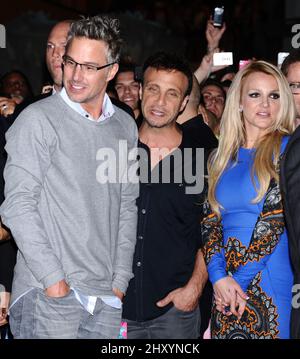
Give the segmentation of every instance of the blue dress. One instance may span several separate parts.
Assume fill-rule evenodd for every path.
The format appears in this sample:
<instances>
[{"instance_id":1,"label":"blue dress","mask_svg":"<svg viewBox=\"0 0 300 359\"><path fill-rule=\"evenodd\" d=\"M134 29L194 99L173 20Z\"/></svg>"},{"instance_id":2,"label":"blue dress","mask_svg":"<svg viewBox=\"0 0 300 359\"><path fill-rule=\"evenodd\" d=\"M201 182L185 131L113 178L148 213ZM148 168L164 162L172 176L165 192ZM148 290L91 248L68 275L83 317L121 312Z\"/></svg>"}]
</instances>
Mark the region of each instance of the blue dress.
<instances>
[{"instance_id":1,"label":"blue dress","mask_svg":"<svg viewBox=\"0 0 300 359\"><path fill-rule=\"evenodd\" d=\"M257 196L251 177L254 150L239 148L237 163L231 164L221 177L216 187L216 198L223 208L221 212L221 222L218 229L216 220L212 226L212 216L206 224L208 240L206 251L209 253L207 263L208 271L210 279L213 284L220 278L230 275L235 279L250 298L242 318L238 321L234 314L228 317L217 311L214 304L212 310L211 326L212 338L221 338L225 339L238 338L252 339L265 338L289 338L290 313L291 309L293 276L289 255L287 235L284 226L281 199L278 186L267 191L268 201L264 199L254 205L251 201ZM285 137L282 142L282 151L289 139ZM218 243L217 236L222 237L222 243Z\"/></svg>"}]
</instances>

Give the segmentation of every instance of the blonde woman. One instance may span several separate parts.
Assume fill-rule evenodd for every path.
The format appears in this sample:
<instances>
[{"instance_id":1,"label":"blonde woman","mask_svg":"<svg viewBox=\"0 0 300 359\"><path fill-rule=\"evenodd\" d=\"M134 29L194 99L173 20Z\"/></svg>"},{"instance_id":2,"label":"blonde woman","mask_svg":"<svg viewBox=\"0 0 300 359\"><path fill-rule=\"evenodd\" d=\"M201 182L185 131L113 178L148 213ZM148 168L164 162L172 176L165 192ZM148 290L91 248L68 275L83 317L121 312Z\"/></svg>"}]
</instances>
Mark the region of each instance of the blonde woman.
<instances>
[{"instance_id":1,"label":"blonde woman","mask_svg":"<svg viewBox=\"0 0 300 359\"><path fill-rule=\"evenodd\" d=\"M263 61L256 61L243 68L236 76L229 91L221 123L219 146L211 158L209 165L209 179L208 201L205 205L205 217L202 223L202 230L205 242L204 250L209 276L214 288L214 301L211 320L211 330L212 338L254 338L289 338L289 323L291 304L293 276L289 258L287 237L284 225L282 202L279 186L278 170L280 157L293 130L295 114L293 99L287 81L279 70L273 65Z\"/></svg>"}]
</instances>

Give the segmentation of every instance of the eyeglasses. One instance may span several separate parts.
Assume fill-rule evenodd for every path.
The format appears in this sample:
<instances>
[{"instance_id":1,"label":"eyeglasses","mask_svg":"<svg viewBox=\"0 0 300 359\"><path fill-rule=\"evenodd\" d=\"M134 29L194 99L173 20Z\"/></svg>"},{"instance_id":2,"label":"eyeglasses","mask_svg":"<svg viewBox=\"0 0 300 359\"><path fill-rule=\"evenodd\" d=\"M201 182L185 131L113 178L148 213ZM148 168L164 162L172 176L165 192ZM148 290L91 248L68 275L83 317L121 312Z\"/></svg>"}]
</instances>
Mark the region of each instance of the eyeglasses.
<instances>
[{"instance_id":1,"label":"eyeglasses","mask_svg":"<svg viewBox=\"0 0 300 359\"><path fill-rule=\"evenodd\" d=\"M77 68L77 66L80 66L80 68L83 73L90 74L96 73L98 71L114 64L117 63L116 61L102 66L98 66L87 64L82 64L77 62L73 59L70 57L66 55L65 55L62 57L63 61L63 65L68 68L73 69Z\"/></svg>"},{"instance_id":2,"label":"eyeglasses","mask_svg":"<svg viewBox=\"0 0 300 359\"><path fill-rule=\"evenodd\" d=\"M209 94L203 94L203 99L205 103L206 105L207 103L207 105L212 103L213 102L218 103L216 104L224 105L225 101L223 97L219 96L213 96Z\"/></svg>"},{"instance_id":3,"label":"eyeglasses","mask_svg":"<svg viewBox=\"0 0 300 359\"><path fill-rule=\"evenodd\" d=\"M290 88L293 94L299 94L300 92L300 82L292 82L294 83L289 83Z\"/></svg>"}]
</instances>

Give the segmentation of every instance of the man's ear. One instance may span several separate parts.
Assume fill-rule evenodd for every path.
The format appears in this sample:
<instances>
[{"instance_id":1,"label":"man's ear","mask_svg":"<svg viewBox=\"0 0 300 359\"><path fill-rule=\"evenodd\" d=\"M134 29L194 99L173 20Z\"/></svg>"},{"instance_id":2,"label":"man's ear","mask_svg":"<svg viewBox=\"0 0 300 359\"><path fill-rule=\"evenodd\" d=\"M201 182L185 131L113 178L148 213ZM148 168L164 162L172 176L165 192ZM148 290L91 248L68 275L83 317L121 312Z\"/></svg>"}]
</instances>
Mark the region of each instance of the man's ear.
<instances>
[{"instance_id":1,"label":"man's ear","mask_svg":"<svg viewBox=\"0 0 300 359\"><path fill-rule=\"evenodd\" d=\"M189 96L185 96L185 98L184 98L180 108L180 111L179 112L183 111L185 107L186 106L189 99Z\"/></svg>"},{"instance_id":2,"label":"man's ear","mask_svg":"<svg viewBox=\"0 0 300 359\"><path fill-rule=\"evenodd\" d=\"M118 71L119 67L120 66L116 63L117 64L113 64L110 68L107 79L107 83L108 82L113 79Z\"/></svg>"}]
</instances>

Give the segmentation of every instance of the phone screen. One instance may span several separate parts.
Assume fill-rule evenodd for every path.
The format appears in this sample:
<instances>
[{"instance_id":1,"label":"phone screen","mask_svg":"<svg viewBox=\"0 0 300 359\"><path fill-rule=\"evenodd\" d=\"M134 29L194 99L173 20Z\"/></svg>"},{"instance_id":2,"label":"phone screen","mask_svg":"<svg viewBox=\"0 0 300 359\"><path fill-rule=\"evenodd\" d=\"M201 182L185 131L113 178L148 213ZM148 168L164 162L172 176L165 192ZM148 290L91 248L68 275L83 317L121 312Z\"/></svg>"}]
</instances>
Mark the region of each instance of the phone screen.
<instances>
[{"instance_id":1,"label":"phone screen","mask_svg":"<svg viewBox=\"0 0 300 359\"><path fill-rule=\"evenodd\" d=\"M214 9L213 20L213 25L216 27L222 27L223 21L224 7L217 7Z\"/></svg>"}]
</instances>

